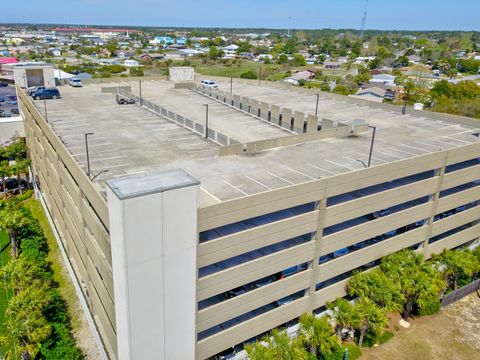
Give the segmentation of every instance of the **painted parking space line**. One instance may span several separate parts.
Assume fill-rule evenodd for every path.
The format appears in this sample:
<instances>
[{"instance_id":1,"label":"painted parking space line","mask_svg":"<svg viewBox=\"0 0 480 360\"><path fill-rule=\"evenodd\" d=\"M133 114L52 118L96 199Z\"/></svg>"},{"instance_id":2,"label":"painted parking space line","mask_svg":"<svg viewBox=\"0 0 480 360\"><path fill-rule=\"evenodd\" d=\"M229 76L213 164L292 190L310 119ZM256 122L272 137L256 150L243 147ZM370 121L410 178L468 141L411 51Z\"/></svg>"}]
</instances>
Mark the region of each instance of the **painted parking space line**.
<instances>
[{"instance_id":1,"label":"painted parking space line","mask_svg":"<svg viewBox=\"0 0 480 360\"><path fill-rule=\"evenodd\" d=\"M261 186L269 190L272 190L272 188L266 185L258 180L255 179L247 175L245 175L245 177L256 183Z\"/></svg>"},{"instance_id":2,"label":"painted parking space line","mask_svg":"<svg viewBox=\"0 0 480 360\"><path fill-rule=\"evenodd\" d=\"M284 167L296 173L313 180L315 180L317 179L309 175L295 169L291 168L287 166Z\"/></svg>"},{"instance_id":3,"label":"painted parking space line","mask_svg":"<svg viewBox=\"0 0 480 360\"><path fill-rule=\"evenodd\" d=\"M331 163L331 164L345 168L349 170L354 170L354 168L352 168L344 164L343 164L336 162L326 159L324 161Z\"/></svg>"},{"instance_id":4,"label":"painted parking space line","mask_svg":"<svg viewBox=\"0 0 480 360\"><path fill-rule=\"evenodd\" d=\"M396 148L390 147L390 149L398 152L404 153L408 155L415 156L419 155L418 154L403 150L401 150Z\"/></svg>"},{"instance_id":5,"label":"painted parking space line","mask_svg":"<svg viewBox=\"0 0 480 360\"><path fill-rule=\"evenodd\" d=\"M310 163L307 163L305 164L309 166L317 169L323 171L332 175L336 175L337 173L327 170L315 165Z\"/></svg>"},{"instance_id":6,"label":"painted parking space line","mask_svg":"<svg viewBox=\"0 0 480 360\"><path fill-rule=\"evenodd\" d=\"M267 172L268 174L277 178L283 181L292 185L294 185L294 183L282 177L272 173L268 171Z\"/></svg>"},{"instance_id":7,"label":"painted parking space line","mask_svg":"<svg viewBox=\"0 0 480 360\"><path fill-rule=\"evenodd\" d=\"M250 195L249 194L232 184L227 181L223 179L222 181L226 184L228 185L239 192L246 196Z\"/></svg>"}]
</instances>

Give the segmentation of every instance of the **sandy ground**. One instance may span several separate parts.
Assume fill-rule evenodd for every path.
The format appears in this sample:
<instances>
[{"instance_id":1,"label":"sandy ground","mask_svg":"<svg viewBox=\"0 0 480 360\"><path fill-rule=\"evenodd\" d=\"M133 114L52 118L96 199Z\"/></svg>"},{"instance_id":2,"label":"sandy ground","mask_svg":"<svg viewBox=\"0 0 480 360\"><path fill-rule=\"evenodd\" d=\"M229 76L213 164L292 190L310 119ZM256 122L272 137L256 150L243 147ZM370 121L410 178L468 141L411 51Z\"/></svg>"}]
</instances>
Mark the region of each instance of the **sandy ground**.
<instances>
[{"instance_id":1,"label":"sandy ground","mask_svg":"<svg viewBox=\"0 0 480 360\"><path fill-rule=\"evenodd\" d=\"M386 343L378 347L363 350L362 360L417 360L480 360L480 298L474 293L449 306L435 315L412 320L410 330L391 326L390 331L396 335ZM392 318L392 323L398 324L398 318Z\"/></svg>"}]
</instances>

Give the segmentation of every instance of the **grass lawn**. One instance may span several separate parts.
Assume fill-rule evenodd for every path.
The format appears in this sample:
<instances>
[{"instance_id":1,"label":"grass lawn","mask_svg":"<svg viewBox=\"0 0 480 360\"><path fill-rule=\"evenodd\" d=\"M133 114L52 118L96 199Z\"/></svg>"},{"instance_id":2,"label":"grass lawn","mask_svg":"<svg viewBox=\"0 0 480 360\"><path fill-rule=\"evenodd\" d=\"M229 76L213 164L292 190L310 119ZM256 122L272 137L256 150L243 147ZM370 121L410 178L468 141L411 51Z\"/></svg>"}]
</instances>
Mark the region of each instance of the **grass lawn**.
<instances>
[{"instance_id":1,"label":"grass lawn","mask_svg":"<svg viewBox=\"0 0 480 360\"><path fill-rule=\"evenodd\" d=\"M69 275L63 264L63 259L61 253L39 200L31 198L23 203L31 212L34 217L38 220L47 240L49 248L49 253L47 259L51 264L54 275L54 279L59 285L59 292L65 300L68 306L68 309L73 331L76 332L81 325L79 320L82 316L81 311L75 289L69 278Z\"/></svg>"},{"instance_id":2,"label":"grass lawn","mask_svg":"<svg viewBox=\"0 0 480 360\"><path fill-rule=\"evenodd\" d=\"M399 327L389 330L396 335L387 342L377 347L371 348L363 348L362 360L436 360L467 360L480 359L480 299L474 293L447 307L437 314L414 319L411 322L412 326L408 329ZM393 323L398 324L398 316Z\"/></svg>"},{"instance_id":3,"label":"grass lawn","mask_svg":"<svg viewBox=\"0 0 480 360\"><path fill-rule=\"evenodd\" d=\"M10 246L9 245L10 241L8 235L6 231L0 231L0 267L9 262L11 258ZM4 323L4 317L7 304L9 299L11 295L11 291L9 289L5 289L2 285L0 288L0 325ZM0 326L0 336L8 336L7 330L4 326ZM1 354L1 348L0 351Z\"/></svg>"}]
</instances>

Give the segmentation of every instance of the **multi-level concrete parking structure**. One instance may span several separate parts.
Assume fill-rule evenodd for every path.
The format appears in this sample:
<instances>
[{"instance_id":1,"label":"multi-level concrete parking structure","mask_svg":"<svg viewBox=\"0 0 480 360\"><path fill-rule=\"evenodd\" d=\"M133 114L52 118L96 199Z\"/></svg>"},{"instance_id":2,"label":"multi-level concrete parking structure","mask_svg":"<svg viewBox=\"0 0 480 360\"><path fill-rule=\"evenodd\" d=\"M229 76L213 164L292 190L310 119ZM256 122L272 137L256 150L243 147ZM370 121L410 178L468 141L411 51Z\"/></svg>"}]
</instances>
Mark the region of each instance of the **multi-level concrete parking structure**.
<instances>
[{"instance_id":1,"label":"multi-level concrete parking structure","mask_svg":"<svg viewBox=\"0 0 480 360\"><path fill-rule=\"evenodd\" d=\"M234 83L232 95L229 83L222 83L219 90L204 89L193 84L176 84L165 81L142 81L142 100L138 83L88 84L81 88L61 88L62 99L45 102L34 101L19 88L19 99L35 176L111 359L206 359L298 318L303 312L321 312L325 302L345 295L345 283L354 270L373 268L383 256L404 248L413 248L427 258L443 249L469 245L480 238L480 145L477 120L411 110L404 115L395 107L321 93L318 99L315 94L266 85ZM137 105L117 105L116 96L137 98ZM377 129L369 168L368 163L373 127ZM87 165L86 138L90 157Z\"/></svg>"}]
</instances>

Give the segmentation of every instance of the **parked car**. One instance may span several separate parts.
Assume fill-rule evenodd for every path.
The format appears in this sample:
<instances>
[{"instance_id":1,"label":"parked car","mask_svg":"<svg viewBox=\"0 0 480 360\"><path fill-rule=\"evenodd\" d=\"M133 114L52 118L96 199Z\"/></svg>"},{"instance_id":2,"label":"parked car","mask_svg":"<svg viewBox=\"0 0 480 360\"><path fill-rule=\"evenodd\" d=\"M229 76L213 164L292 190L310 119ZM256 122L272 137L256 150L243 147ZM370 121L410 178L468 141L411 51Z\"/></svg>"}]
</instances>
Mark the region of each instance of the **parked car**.
<instances>
[{"instance_id":1,"label":"parked car","mask_svg":"<svg viewBox=\"0 0 480 360\"><path fill-rule=\"evenodd\" d=\"M349 252L347 248L344 248L340 249L334 252L334 258L340 257L345 255Z\"/></svg>"},{"instance_id":2,"label":"parked car","mask_svg":"<svg viewBox=\"0 0 480 360\"><path fill-rule=\"evenodd\" d=\"M382 209L378 211L376 211L368 215L368 218L372 220L389 215L390 214L390 210L388 209Z\"/></svg>"},{"instance_id":3,"label":"parked car","mask_svg":"<svg viewBox=\"0 0 480 360\"><path fill-rule=\"evenodd\" d=\"M304 264L294 266L286 269L275 275L276 279L278 280L283 279L287 277L291 276L303 270L306 270L308 267L308 263L304 263Z\"/></svg>"},{"instance_id":4,"label":"parked car","mask_svg":"<svg viewBox=\"0 0 480 360\"><path fill-rule=\"evenodd\" d=\"M13 114L17 114L18 116L19 112L19 109L17 108L11 108L10 112Z\"/></svg>"},{"instance_id":5,"label":"parked car","mask_svg":"<svg viewBox=\"0 0 480 360\"><path fill-rule=\"evenodd\" d=\"M32 95L35 100L52 99L57 99L61 98L60 91L56 88L45 88L41 90L38 90Z\"/></svg>"},{"instance_id":6,"label":"parked car","mask_svg":"<svg viewBox=\"0 0 480 360\"><path fill-rule=\"evenodd\" d=\"M7 118L12 117L12 114L11 113L7 113L2 110L2 112L0 112L0 118Z\"/></svg>"},{"instance_id":7,"label":"parked car","mask_svg":"<svg viewBox=\"0 0 480 360\"><path fill-rule=\"evenodd\" d=\"M202 86L205 87L211 88L218 89L218 85L215 81L209 80L202 80L201 83Z\"/></svg>"},{"instance_id":8,"label":"parked car","mask_svg":"<svg viewBox=\"0 0 480 360\"><path fill-rule=\"evenodd\" d=\"M45 89L45 86L34 86L32 87L28 87L26 91L27 93L27 95L32 96L36 91Z\"/></svg>"},{"instance_id":9,"label":"parked car","mask_svg":"<svg viewBox=\"0 0 480 360\"><path fill-rule=\"evenodd\" d=\"M73 78L68 81L68 82L70 86L75 87L82 87L82 83L80 79L76 78Z\"/></svg>"},{"instance_id":10,"label":"parked car","mask_svg":"<svg viewBox=\"0 0 480 360\"><path fill-rule=\"evenodd\" d=\"M355 250L358 250L363 248L367 245L366 244L363 240L362 242L357 243L353 245L352 244L352 248Z\"/></svg>"},{"instance_id":11,"label":"parked car","mask_svg":"<svg viewBox=\"0 0 480 360\"><path fill-rule=\"evenodd\" d=\"M5 102L5 98L1 97L0 98L0 103Z\"/></svg>"},{"instance_id":12,"label":"parked car","mask_svg":"<svg viewBox=\"0 0 480 360\"><path fill-rule=\"evenodd\" d=\"M240 286L231 290L226 291L225 294L227 298L232 298L243 294L246 293L246 290L244 286Z\"/></svg>"},{"instance_id":13,"label":"parked car","mask_svg":"<svg viewBox=\"0 0 480 360\"><path fill-rule=\"evenodd\" d=\"M118 98L117 99L117 104L122 105L131 104L135 104L135 100L133 99L120 97Z\"/></svg>"},{"instance_id":14,"label":"parked car","mask_svg":"<svg viewBox=\"0 0 480 360\"><path fill-rule=\"evenodd\" d=\"M0 87L7 87L8 85L8 83L4 82L0 82Z\"/></svg>"}]
</instances>

